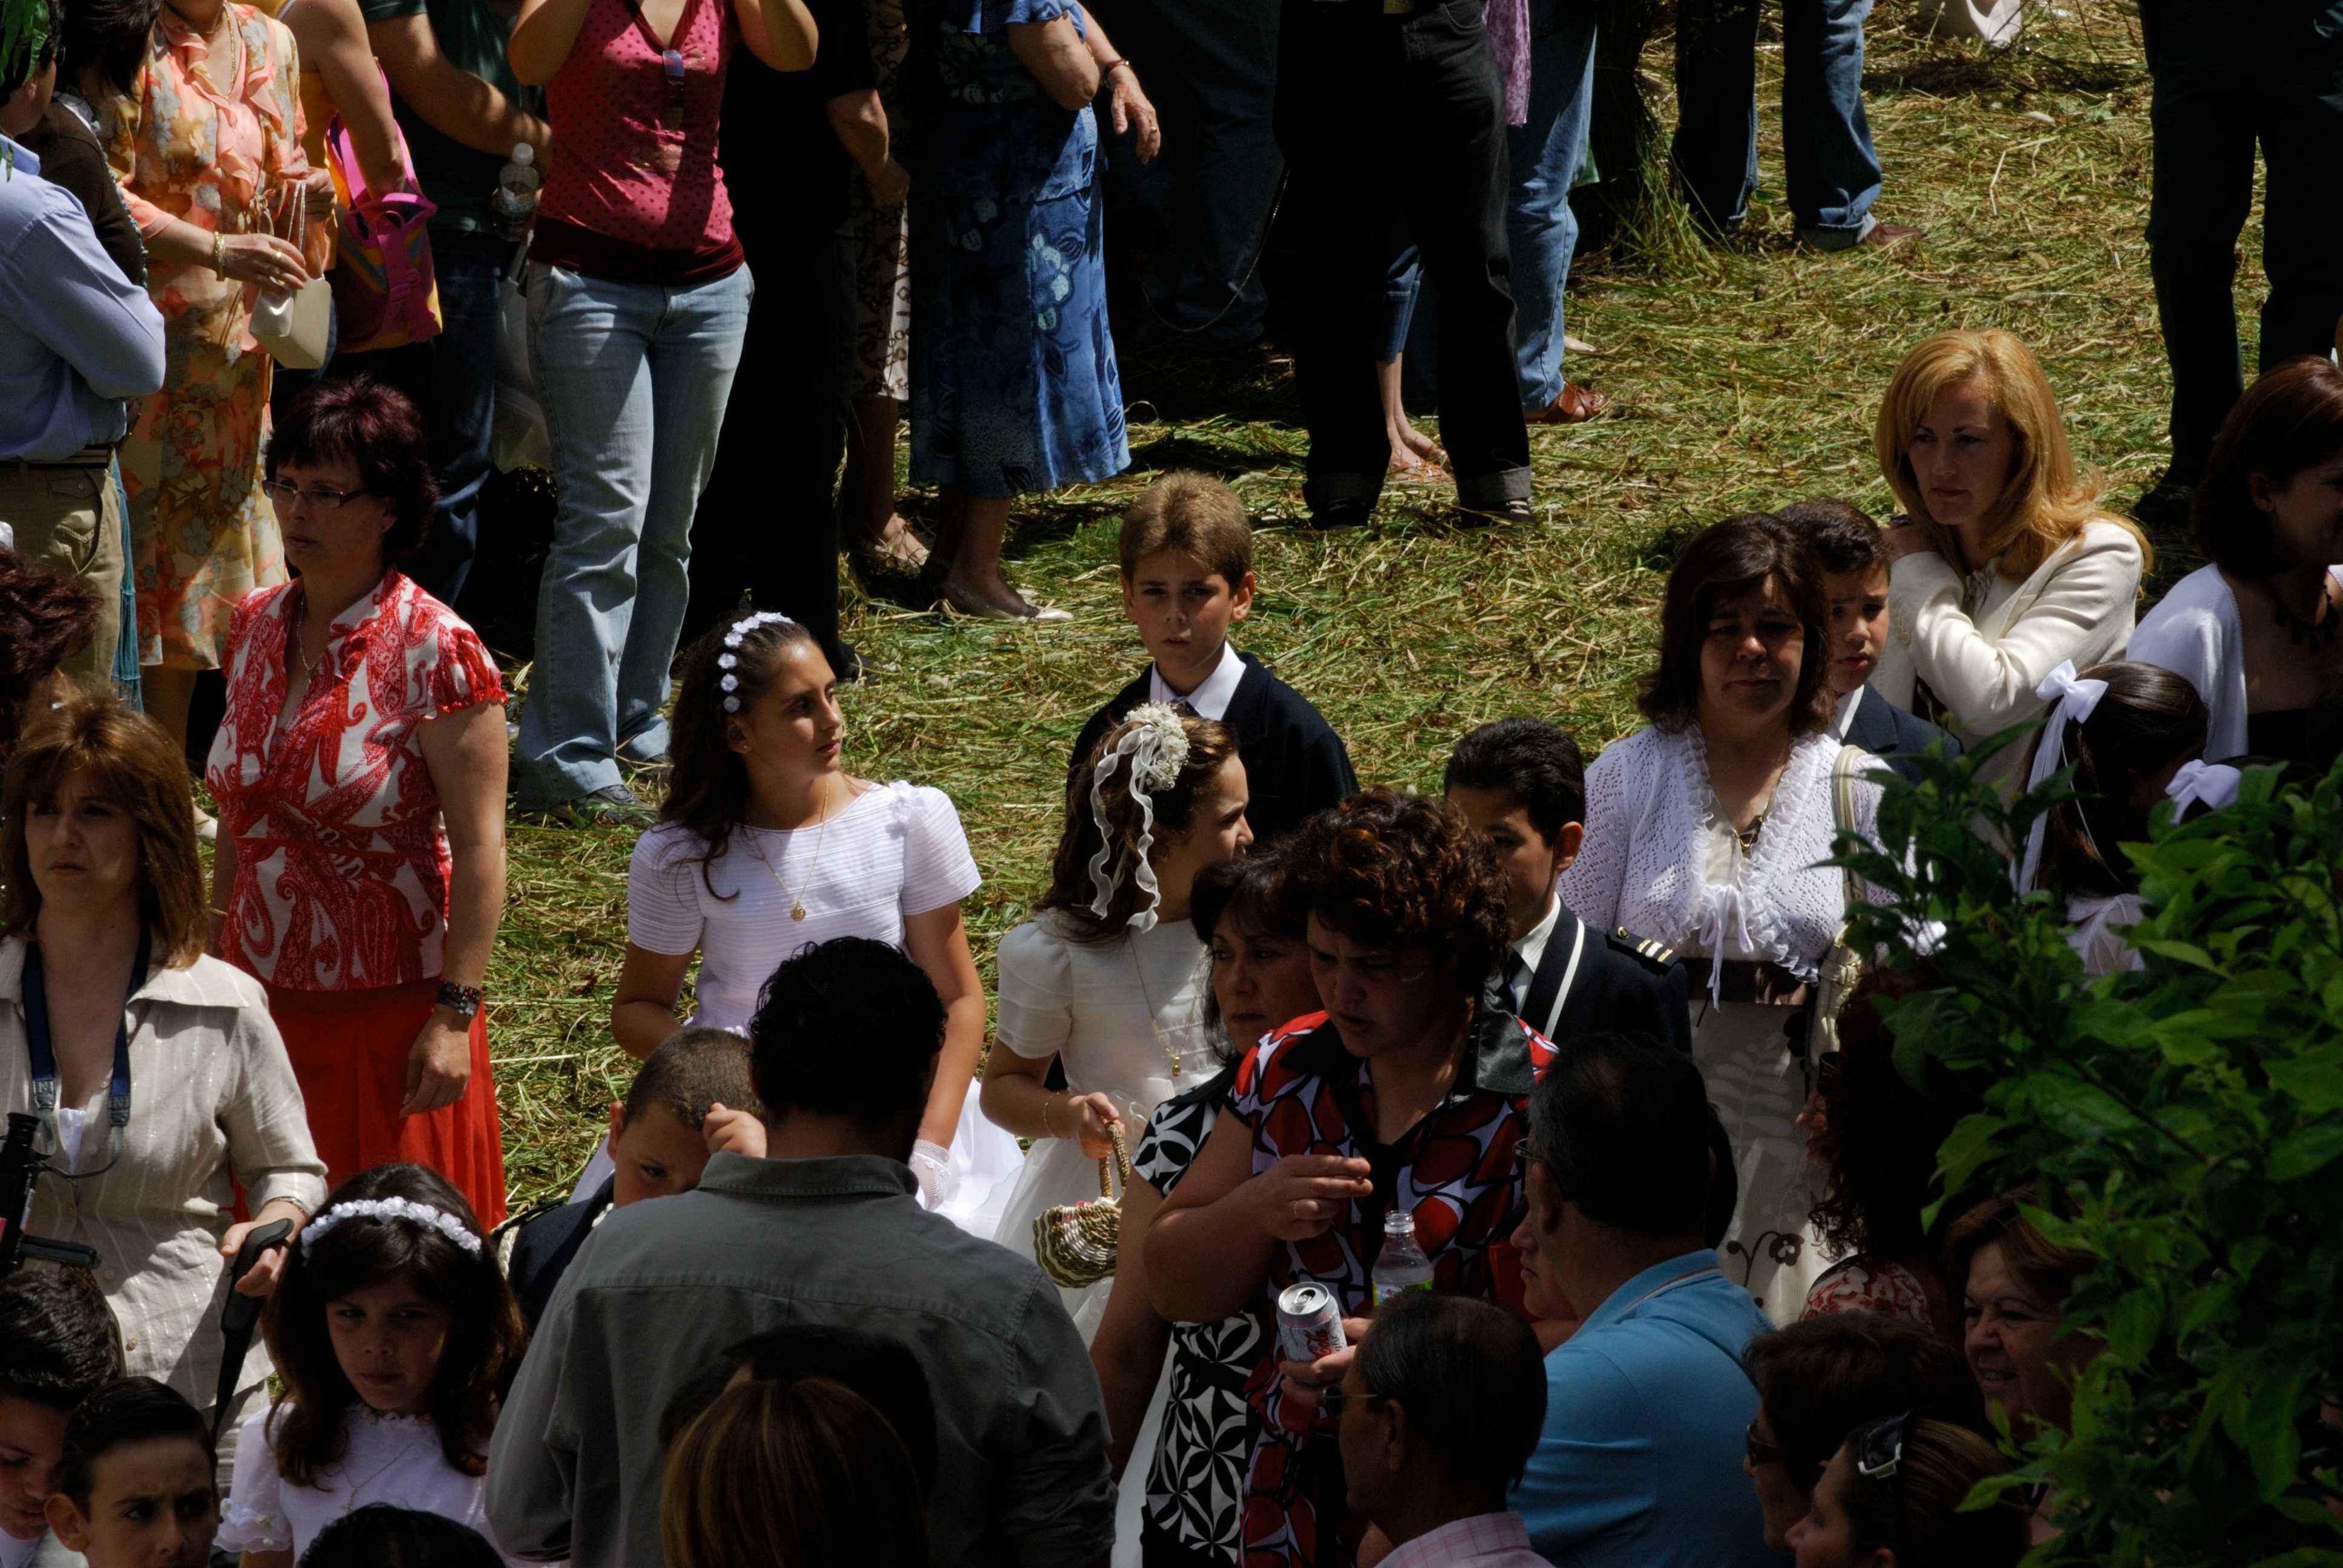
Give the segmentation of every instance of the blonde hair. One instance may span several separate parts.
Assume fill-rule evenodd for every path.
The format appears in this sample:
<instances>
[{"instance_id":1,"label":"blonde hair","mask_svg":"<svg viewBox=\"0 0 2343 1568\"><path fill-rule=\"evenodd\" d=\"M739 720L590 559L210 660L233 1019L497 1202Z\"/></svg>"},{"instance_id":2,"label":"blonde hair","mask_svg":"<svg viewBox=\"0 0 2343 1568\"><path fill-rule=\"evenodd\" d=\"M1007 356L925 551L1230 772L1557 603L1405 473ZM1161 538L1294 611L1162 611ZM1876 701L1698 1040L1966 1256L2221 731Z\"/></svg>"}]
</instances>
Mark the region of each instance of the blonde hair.
<instances>
[{"instance_id":1,"label":"blonde hair","mask_svg":"<svg viewBox=\"0 0 2343 1568\"><path fill-rule=\"evenodd\" d=\"M2130 531L2152 561L2147 541L2132 524L2107 514L2099 504L2103 486L2096 474L2078 473L2056 398L2038 361L2020 339L2006 330L1992 328L1938 333L1909 350L1896 369L1877 416L1875 431L1875 460L1903 510L1948 561L1965 558L1954 532L1933 518L1910 466L1907 449L1937 397L1949 388L1975 379L2010 427L2015 451L2009 473L1988 511L1984 554L2006 578L2021 582L2093 520L2109 521Z\"/></svg>"},{"instance_id":2,"label":"blonde hair","mask_svg":"<svg viewBox=\"0 0 2343 1568\"><path fill-rule=\"evenodd\" d=\"M1187 555L1223 579L1233 592L1252 569L1252 528L1242 500L1229 486L1208 475L1177 469L1156 479L1126 512L1118 538L1120 572L1126 582L1134 579L1142 559L1165 551Z\"/></svg>"}]
</instances>

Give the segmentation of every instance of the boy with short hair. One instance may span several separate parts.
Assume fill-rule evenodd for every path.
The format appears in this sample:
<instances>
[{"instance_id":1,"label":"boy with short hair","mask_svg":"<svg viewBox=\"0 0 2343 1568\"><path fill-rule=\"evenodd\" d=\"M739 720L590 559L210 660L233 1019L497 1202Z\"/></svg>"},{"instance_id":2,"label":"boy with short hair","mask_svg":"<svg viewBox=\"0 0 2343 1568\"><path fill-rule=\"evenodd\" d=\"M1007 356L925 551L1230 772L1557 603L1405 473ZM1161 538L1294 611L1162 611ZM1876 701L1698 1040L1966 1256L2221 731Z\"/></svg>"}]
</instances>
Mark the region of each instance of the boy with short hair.
<instances>
[{"instance_id":1,"label":"boy with short hair","mask_svg":"<svg viewBox=\"0 0 2343 1568\"><path fill-rule=\"evenodd\" d=\"M602 1217L614 1208L696 1189L711 1151L706 1129L711 1111L757 1111L759 1104L751 1074L749 1041L732 1031L705 1027L683 1029L668 1039L640 1065L624 1100L612 1103L607 1151L616 1169L594 1193L581 1201L541 1209L500 1230L499 1241L507 1235L505 1268L528 1322L533 1330L568 1266Z\"/></svg>"},{"instance_id":2,"label":"boy with short hair","mask_svg":"<svg viewBox=\"0 0 2343 1568\"><path fill-rule=\"evenodd\" d=\"M1585 927L1558 897L1558 878L1578 855L1584 835L1584 769L1581 749L1566 732L1543 720L1515 717L1480 726L1458 740L1443 773L1444 796L1493 849L1506 876L1510 938L1495 978L1507 988L1519 1018L1558 1045L1582 1033L1644 1033L1689 1054L1692 1046L1685 966L1664 945L1619 930L1604 934Z\"/></svg>"},{"instance_id":3,"label":"boy with short hair","mask_svg":"<svg viewBox=\"0 0 2343 1568\"><path fill-rule=\"evenodd\" d=\"M1183 704L1200 717L1222 722L1232 730L1247 773L1250 800L1247 815L1256 843L1266 843L1358 791L1359 785L1342 739L1306 699L1228 641L1229 628L1248 617L1254 597L1251 527L1242 502L1228 486L1200 473L1172 472L1156 480L1125 515L1118 542L1123 614L1138 629L1154 662L1088 721L1074 747L1068 786L1101 739L1133 709L1149 701Z\"/></svg>"},{"instance_id":4,"label":"boy with short hair","mask_svg":"<svg viewBox=\"0 0 2343 1568\"><path fill-rule=\"evenodd\" d=\"M220 1519L214 1456L203 1416L170 1386L147 1378L126 1378L106 1385L85 1401L68 1423L56 1491L46 1501L46 1518L59 1543L83 1555L90 1568L200 1568L207 1563Z\"/></svg>"},{"instance_id":5,"label":"boy with short hair","mask_svg":"<svg viewBox=\"0 0 2343 1568\"><path fill-rule=\"evenodd\" d=\"M1890 631L1888 564L1877 524L1858 508L1837 498L1815 498L1793 503L1775 514L1805 538L1822 568L1832 622L1828 683L1838 703L1835 729L1842 740L1882 758L1888 768L1913 782L1920 779L1916 756L1935 741L1943 740L1946 759L1960 755L1960 743L1941 729L1897 707L1866 684L1878 664Z\"/></svg>"},{"instance_id":6,"label":"boy with short hair","mask_svg":"<svg viewBox=\"0 0 2343 1568\"><path fill-rule=\"evenodd\" d=\"M0 1568L17 1568L38 1560L54 1560L45 1511L61 1466L71 1417L83 1402L123 1372L119 1330L100 1290L85 1271L27 1265L0 1282Z\"/></svg>"}]
</instances>

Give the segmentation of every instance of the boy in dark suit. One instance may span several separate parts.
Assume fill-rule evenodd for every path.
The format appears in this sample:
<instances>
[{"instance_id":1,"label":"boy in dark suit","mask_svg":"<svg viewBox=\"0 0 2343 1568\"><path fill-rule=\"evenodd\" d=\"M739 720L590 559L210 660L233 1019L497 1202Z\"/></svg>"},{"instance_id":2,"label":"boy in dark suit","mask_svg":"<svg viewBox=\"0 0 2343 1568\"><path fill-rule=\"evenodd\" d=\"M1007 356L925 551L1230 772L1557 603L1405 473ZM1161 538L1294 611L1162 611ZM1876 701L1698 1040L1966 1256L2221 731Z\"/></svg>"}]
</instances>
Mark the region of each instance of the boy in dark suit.
<instances>
[{"instance_id":1,"label":"boy in dark suit","mask_svg":"<svg viewBox=\"0 0 2343 1568\"><path fill-rule=\"evenodd\" d=\"M640 1065L624 1100L612 1104L607 1151L617 1169L589 1198L541 1207L500 1226L494 1241L528 1322L533 1331L567 1268L599 1221L615 1207L696 1189L711 1152L705 1127L712 1111L758 1111L748 1040L736 1033L710 1028L687 1028L669 1037Z\"/></svg>"},{"instance_id":2,"label":"boy in dark suit","mask_svg":"<svg viewBox=\"0 0 2343 1568\"><path fill-rule=\"evenodd\" d=\"M1241 654L1228 641L1229 628L1249 615L1256 585L1251 564L1252 528L1241 501L1227 486L1200 473L1172 472L1157 480L1127 512L1118 541L1123 611L1139 631L1154 662L1089 719L1075 745L1069 769L1069 789L1083 760L1131 709L1149 701L1179 703L1231 729L1246 771L1250 798L1247 815L1256 843L1266 843L1358 791L1359 786L1342 739L1312 705L1251 656Z\"/></svg>"},{"instance_id":3,"label":"boy in dark suit","mask_svg":"<svg viewBox=\"0 0 2343 1568\"><path fill-rule=\"evenodd\" d=\"M1896 706L1867 685L1889 636L1889 572L1879 528L1866 514L1845 500L1819 498L1794 503L1775 514L1804 536L1822 566L1830 607L1832 642L1828 681L1838 704L1835 728L1843 741L1881 757L1888 768L1915 783L1920 779L1916 756L1940 740L1947 759L1960 755L1960 742L1941 729Z\"/></svg>"},{"instance_id":4,"label":"boy in dark suit","mask_svg":"<svg viewBox=\"0 0 2343 1568\"><path fill-rule=\"evenodd\" d=\"M1481 726L1459 740L1444 770L1444 796L1494 849L1507 876L1511 939L1495 978L1509 990L1518 1016L1558 1046L1589 1031L1646 1034L1688 1054L1692 1049L1685 966L1664 945L1621 930L1594 932L1562 903L1555 888L1560 875L1577 856L1584 837L1584 773L1583 756L1572 737L1550 723L1516 717Z\"/></svg>"}]
</instances>

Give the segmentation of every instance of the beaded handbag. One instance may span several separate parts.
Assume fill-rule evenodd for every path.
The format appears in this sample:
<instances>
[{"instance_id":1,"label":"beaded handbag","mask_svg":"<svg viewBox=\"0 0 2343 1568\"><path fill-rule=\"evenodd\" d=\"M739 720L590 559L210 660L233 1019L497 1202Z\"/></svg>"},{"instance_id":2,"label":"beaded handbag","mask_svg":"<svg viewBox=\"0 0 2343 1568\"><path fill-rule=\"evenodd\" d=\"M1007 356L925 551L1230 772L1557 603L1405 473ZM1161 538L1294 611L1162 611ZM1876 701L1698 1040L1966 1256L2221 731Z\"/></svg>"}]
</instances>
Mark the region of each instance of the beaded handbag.
<instances>
[{"instance_id":1,"label":"beaded handbag","mask_svg":"<svg viewBox=\"0 0 2343 1568\"><path fill-rule=\"evenodd\" d=\"M1099 1199L1051 1207L1036 1218L1033 1227L1035 1259L1053 1282L1067 1289L1080 1289L1110 1278L1115 1271L1121 1231L1120 1201L1114 1183L1118 1174L1126 1191L1132 1175L1120 1125L1111 1127L1112 1156L1098 1161L1101 1193Z\"/></svg>"}]
</instances>

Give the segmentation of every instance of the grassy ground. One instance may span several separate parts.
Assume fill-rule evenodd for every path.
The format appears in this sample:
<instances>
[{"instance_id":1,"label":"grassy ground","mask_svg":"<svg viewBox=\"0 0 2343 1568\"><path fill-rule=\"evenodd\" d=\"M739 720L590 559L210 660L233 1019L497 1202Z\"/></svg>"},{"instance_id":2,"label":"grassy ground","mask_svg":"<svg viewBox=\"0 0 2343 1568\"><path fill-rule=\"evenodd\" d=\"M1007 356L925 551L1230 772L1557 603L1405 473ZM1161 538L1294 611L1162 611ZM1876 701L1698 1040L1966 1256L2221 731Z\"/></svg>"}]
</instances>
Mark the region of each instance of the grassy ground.
<instances>
[{"instance_id":1,"label":"grassy ground","mask_svg":"<svg viewBox=\"0 0 2343 1568\"><path fill-rule=\"evenodd\" d=\"M1115 482L1021 505L1009 553L1028 592L1074 611L1073 624L1042 630L962 622L852 594L849 630L872 673L848 699L850 769L941 786L956 799L987 882L969 910L980 964L1023 912L1054 845L1065 753L1083 719L1144 658L1117 611L1113 542L1119 510L1162 469L1202 467L1236 483L1259 521L1260 601L1241 639L1315 701L1346 739L1363 779L1431 789L1453 736L1483 719L1522 711L1554 718L1593 750L1632 728L1630 690L1650 655L1661 573L1684 537L1723 515L1817 494L1845 494L1879 513L1890 504L1870 455L1870 425L1894 362L1926 333L1955 326L2006 326L2036 347L2063 400L2076 449L2126 505L2162 467L2167 387L2142 237L2148 176L2147 85L2132 8L2116 0L2062 0L2008 55L1916 37L1908 0L1885 0L1869 24L1868 112L1886 174L1879 215L1927 231L1916 250L1817 256L1792 248L1778 160L1779 37L1770 35L1760 61L1763 185L1745 232L1726 250L1656 273L1603 255L1579 260L1569 321L1601 351L1569 370L1614 396L1620 416L1594 426L1534 434L1539 524L1514 531L1462 532L1396 492L1367 529L1324 537L1282 525L1299 512L1302 439L1285 387L1155 383L1131 367L1133 468ZM510 906L490 979L509 1176L518 1203L568 1181L629 1070L607 1031L608 1000L622 958L629 833L514 828ZM1665 93L1670 42L1664 35L1645 56L1653 90ZM2167 548L2158 579L2194 564Z\"/></svg>"}]
</instances>

